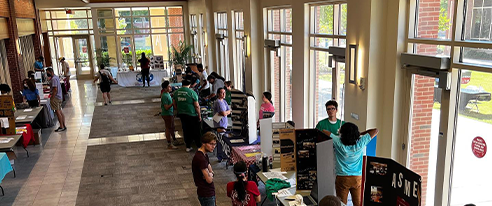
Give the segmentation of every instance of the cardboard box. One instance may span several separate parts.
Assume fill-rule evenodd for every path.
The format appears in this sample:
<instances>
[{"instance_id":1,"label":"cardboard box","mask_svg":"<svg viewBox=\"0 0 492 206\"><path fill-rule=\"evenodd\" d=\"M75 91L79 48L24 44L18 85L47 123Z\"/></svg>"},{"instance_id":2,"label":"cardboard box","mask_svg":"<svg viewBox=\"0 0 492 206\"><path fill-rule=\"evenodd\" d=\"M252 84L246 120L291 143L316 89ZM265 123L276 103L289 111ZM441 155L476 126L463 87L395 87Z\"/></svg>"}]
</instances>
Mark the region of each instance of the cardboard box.
<instances>
[{"instance_id":1,"label":"cardboard box","mask_svg":"<svg viewBox=\"0 0 492 206\"><path fill-rule=\"evenodd\" d=\"M38 145L42 145L42 136L41 129L33 129L34 137L34 141L31 141L30 145L31 144Z\"/></svg>"},{"instance_id":2,"label":"cardboard box","mask_svg":"<svg viewBox=\"0 0 492 206\"><path fill-rule=\"evenodd\" d=\"M280 157L281 171L295 171L296 169L296 141L295 130L293 129L280 129L279 131L280 145L280 153L281 151Z\"/></svg>"},{"instance_id":3,"label":"cardboard box","mask_svg":"<svg viewBox=\"0 0 492 206\"><path fill-rule=\"evenodd\" d=\"M0 109L12 109L14 107L13 100L12 96L10 95L0 95Z\"/></svg>"}]
</instances>

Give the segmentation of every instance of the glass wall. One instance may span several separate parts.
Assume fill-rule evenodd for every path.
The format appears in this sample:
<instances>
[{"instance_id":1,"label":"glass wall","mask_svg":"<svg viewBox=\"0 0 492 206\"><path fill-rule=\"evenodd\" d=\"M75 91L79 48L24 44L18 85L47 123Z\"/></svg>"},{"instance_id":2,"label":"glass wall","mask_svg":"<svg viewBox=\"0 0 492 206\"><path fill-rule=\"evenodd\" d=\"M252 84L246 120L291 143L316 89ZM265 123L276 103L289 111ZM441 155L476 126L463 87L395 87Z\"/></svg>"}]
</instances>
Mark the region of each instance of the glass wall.
<instances>
[{"instance_id":1,"label":"glass wall","mask_svg":"<svg viewBox=\"0 0 492 206\"><path fill-rule=\"evenodd\" d=\"M492 159L484 151L486 143L492 139L486 131L492 130L492 110L490 78L492 78L492 43L491 38L492 0L476 0L460 1L450 0L422 1L411 1L410 8L408 45L407 52L428 55L449 57L451 61L450 67L454 71L458 71L458 79L453 79L453 83L459 84L459 89L455 95L459 97L456 101L458 106L449 109L455 114L454 134L448 135L448 139L453 142L451 148L444 148L452 152L451 161L448 168L444 168L449 174L440 168L436 168L436 164L444 164L434 161L437 154L437 161L444 158L440 158L439 147L446 147L446 144L437 144L433 139L439 139L438 132L429 132L440 127L439 121L434 121L434 116L440 116L441 108L440 98L443 92L436 88L437 81L431 77L420 78L413 83L414 95L422 95L417 97L417 104L423 104L417 111L427 111L416 116L412 116L412 128L409 135L412 141L418 139L418 144L410 145L412 149L425 149L420 152L409 156L409 162L407 166L416 170L422 177L423 186L422 205L435 205L443 201L449 201L448 205L455 206L468 204L485 205L492 204L492 198L488 193L488 187L492 182L492 178L485 173L492 164ZM436 178L444 177L444 181L449 181L449 190L436 184ZM430 130L424 136L420 130ZM434 196L441 193L444 197ZM424 96L429 91L431 95ZM440 120L446 123L449 120Z\"/></svg>"},{"instance_id":2,"label":"glass wall","mask_svg":"<svg viewBox=\"0 0 492 206\"><path fill-rule=\"evenodd\" d=\"M215 13L215 18L216 34L223 34L224 38L222 39L217 39L217 64L218 70L221 76L223 76L226 80L230 80L229 55L228 37L227 17L227 13L225 12L217 12L219 13Z\"/></svg>"},{"instance_id":3,"label":"glass wall","mask_svg":"<svg viewBox=\"0 0 492 206\"><path fill-rule=\"evenodd\" d=\"M117 66L120 68L128 68L132 66L139 68L138 59L141 58L141 53L145 53L147 57L158 56L163 56L165 61L169 61L171 47L177 47L180 41L184 41L184 35L183 10L181 6L170 6L166 7L139 7L117 8L97 8L97 27L99 34L100 42L99 46L104 54L112 58L110 61L111 66Z\"/></svg>"},{"instance_id":4,"label":"glass wall","mask_svg":"<svg viewBox=\"0 0 492 206\"><path fill-rule=\"evenodd\" d=\"M244 86L245 64L245 57L246 55L245 46L244 23L243 12L233 12L234 16L235 39L234 66L234 84L235 88L241 90L245 90Z\"/></svg>"},{"instance_id":5,"label":"glass wall","mask_svg":"<svg viewBox=\"0 0 492 206\"><path fill-rule=\"evenodd\" d=\"M267 14L267 39L276 40L280 40L281 46L278 51L270 53L271 63L272 91L273 101L275 109L274 121L285 121L292 120L292 14L292 8L277 8L275 9L268 9Z\"/></svg>"},{"instance_id":6,"label":"glass wall","mask_svg":"<svg viewBox=\"0 0 492 206\"><path fill-rule=\"evenodd\" d=\"M345 66L345 62L336 62L327 49L331 46L345 47L346 43L347 13L347 3L331 3L325 4L312 5L310 8L310 62L310 72L312 83L311 87L314 92L314 97L310 98L314 109L314 124L323 119L328 117L324 104L329 100L336 100L338 103L338 118L343 118L344 98Z\"/></svg>"}]
</instances>

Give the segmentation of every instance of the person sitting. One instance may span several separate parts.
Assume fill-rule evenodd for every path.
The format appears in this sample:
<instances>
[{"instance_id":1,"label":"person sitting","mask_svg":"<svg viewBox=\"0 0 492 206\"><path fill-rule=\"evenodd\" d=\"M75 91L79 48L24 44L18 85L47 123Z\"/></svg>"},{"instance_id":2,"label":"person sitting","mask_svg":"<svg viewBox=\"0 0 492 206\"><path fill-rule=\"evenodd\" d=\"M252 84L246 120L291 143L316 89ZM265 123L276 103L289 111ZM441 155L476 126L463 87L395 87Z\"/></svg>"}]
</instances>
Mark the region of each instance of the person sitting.
<instances>
[{"instance_id":1,"label":"person sitting","mask_svg":"<svg viewBox=\"0 0 492 206\"><path fill-rule=\"evenodd\" d=\"M23 82L24 89L23 89L22 93L24 101L25 102L27 102L31 108L37 107L40 106L40 99L39 92L35 85L33 81L29 79L24 79Z\"/></svg>"},{"instance_id":2,"label":"person sitting","mask_svg":"<svg viewBox=\"0 0 492 206\"><path fill-rule=\"evenodd\" d=\"M333 145L335 152L335 165L336 179L335 183L336 195L341 199L344 204L347 204L348 193L351 193L353 205L360 205L361 199L362 170L363 154L364 149L369 143L378 133L378 129L371 129L361 133L356 125L350 122L348 122L342 125L339 132L340 136L335 135L329 131L323 131L333 139Z\"/></svg>"},{"instance_id":3,"label":"person sitting","mask_svg":"<svg viewBox=\"0 0 492 206\"><path fill-rule=\"evenodd\" d=\"M227 196L231 198L233 206L256 206L256 202L257 203L261 202L261 195L257 186L254 181L247 181L246 174L247 170L247 166L245 162L239 160L234 166L234 174L236 175L237 181L233 182L229 182L227 185Z\"/></svg>"}]
</instances>

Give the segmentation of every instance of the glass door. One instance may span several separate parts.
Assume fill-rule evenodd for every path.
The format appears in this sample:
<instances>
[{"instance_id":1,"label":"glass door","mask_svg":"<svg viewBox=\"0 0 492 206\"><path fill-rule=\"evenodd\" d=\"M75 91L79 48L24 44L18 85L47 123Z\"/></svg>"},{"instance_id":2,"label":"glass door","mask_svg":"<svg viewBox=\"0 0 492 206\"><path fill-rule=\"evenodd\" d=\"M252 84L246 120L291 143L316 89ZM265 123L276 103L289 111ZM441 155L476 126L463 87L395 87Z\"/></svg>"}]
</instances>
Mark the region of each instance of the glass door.
<instances>
[{"instance_id":1,"label":"glass door","mask_svg":"<svg viewBox=\"0 0 492 206\"><path fill-rule=\"evenodd\" d=\"M73 43L74 57L75 69L77 77L77 79L88 79L92 78L93 74L92 65L91 59L92 60L91 50L88 36L83 36L85 37L73 37Z\"/></svg>"},{"instance_id":2,"label":"glass door","mask_svg":"<svg viewBox=\"0 0 492 206\"><path fill-rule=\"evenodd\" d=\"M451 186L450 201L449 205L454 206L460 206L471 203L477 205L492 205L492 197L490 194L492 182L492 178L489 173L492 171L492 156L488 150L492 142L492 103L491 99L492 85L492 73L462 70L461 73L459 103L458 104L458 112L455 129L451 174Z\"/></svg>"},{"instance_id":3,"label":"glass door","mask_svg":"<svg viewBox=\"0 0 492 206\"><path fill-rule=\"evenodd\" d=\"M133 45L134 45L133 41L132 36L118 36L119 56L120 62L119 60L120 65L120 69L121 68L126 70L131 69L135 66L135 59Z\"/></svg>"},{"instance_id":4,"label":"glass door","mask_svg":"<svg viewBox=\"0 0 492 206\"><path fill-rule=\"evenodd\" d=\"M61 58L65 58L65 61L68 62L72 75L76 74L75 73L75 60L74 53L75 55L74 48L74 43L72 37L68 36L69 37L54 37L56 48L57 46L56 53L56 65L57 71L54 72L59 75L63 75L63 72L60 65L59 61Z\"/></svg>"},{"instance_id":5,"label":"glass door","mask_svg":"<svg viewBox=\"0 0 492 206\"><path fill-rule=\"evenodd\" d=\"M438 78L416 74L412 74L412 79L410 117L407 160L407 167L421 176L422 180L422 206L434 206L434 194L436 178L436 167L438 152L438 139L440 122L441 104L441 97L442 89L437 87Z\"/></svg>"}]
</instances>

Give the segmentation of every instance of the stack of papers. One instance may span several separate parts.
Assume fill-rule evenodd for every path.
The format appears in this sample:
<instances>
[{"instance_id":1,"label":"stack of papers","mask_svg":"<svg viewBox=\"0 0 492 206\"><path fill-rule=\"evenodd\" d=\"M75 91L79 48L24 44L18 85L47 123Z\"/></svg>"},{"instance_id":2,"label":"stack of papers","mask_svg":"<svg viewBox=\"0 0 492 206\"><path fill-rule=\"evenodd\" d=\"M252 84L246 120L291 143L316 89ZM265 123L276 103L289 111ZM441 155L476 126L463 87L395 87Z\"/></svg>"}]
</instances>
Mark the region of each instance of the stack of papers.
<instances>
[{"instance_id":1,"label":"stack of papers","mask_svg":"<svg viewBox=\"0 0 492 206\"><path fill-rule=\"evenodd\" d=\"M242 139L233 139L229 141L232 143L242 143L245 141Z\"/></svg>"},{"instance_id":2,"label":"stack of papers","mask_svg":"<svg viewBox=\"0 0 492 206\"><path fill-rule=\"evenodd\" d=\"M263 175L268 179L277 178L281 180L287 180L288 178L283 175L281 174L283 173L277 172L263 172Z\"/></svg>"},{"instance_id":3,"label":"stack of papers","mask_svg":"<svg viewBox=\"0 0 492 206\"><path fill-rule=\"evenodd\" d=\"M24 112L31 112L33 110L31 109L25 109Z\"/></svg>"},{"instance_id":4,"label":"stack of papers","mask_svg":"<svg viewBox=\"0 0 492 206\"><path fill-rule=\"evenodd\" d=\"M26 119L27 116L25 115L20 115L22 116L19 116L15 119L19 120L23 120Z\"/></svg>"},{"instance_id":5,"label":"stack of papers","mask_svg":"<svg viewBox=\"0 0 492 206\"><path fill-rule=\"evenodd\" d=\"M277 197L283 197L292 196L293 194L287 189L283 189L279 190L276 194Z\"/></svg>"},{"instance_id":6,"label":"stack of papers","mask_svg":"<svg viewBox=\"0 0 492 206\"><path fill-rule=\"evenodd\" d=\"M0 144L3 144L8 143L14 139L15 138L0 138Z\"/></svg>"}]
</instances>

